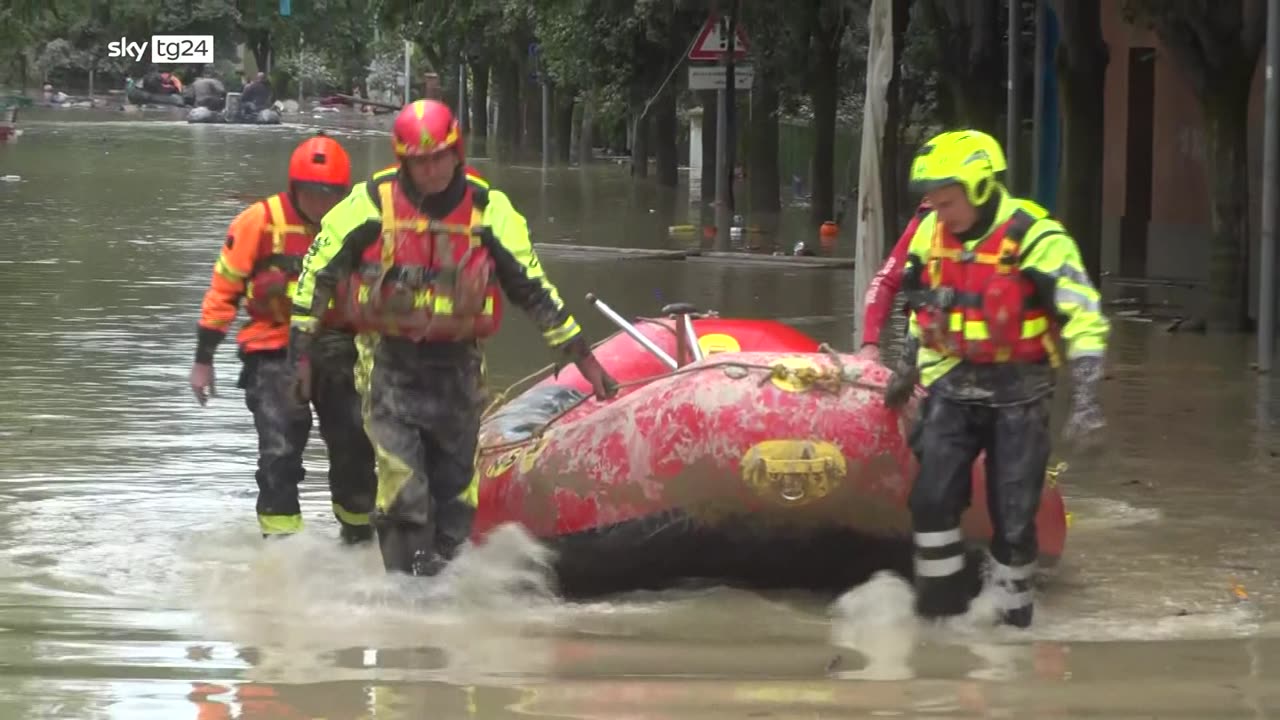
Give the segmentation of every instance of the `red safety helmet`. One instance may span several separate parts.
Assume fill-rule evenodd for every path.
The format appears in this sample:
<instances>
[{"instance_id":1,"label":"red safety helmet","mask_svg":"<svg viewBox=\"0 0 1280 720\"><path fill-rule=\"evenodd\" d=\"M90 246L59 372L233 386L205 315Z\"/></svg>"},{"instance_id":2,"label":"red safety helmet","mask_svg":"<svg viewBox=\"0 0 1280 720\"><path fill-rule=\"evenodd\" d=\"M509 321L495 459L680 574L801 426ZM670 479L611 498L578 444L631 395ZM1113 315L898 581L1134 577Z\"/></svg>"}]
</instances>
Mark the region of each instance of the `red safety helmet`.
<instances>
[{"instance_id":1,"label":"red safety helmet","mask_svg":"<svg viewBox=\"0 0 1280 720\"><path fill-rule=\"evenodd\" d=\"M394 153L399 158L428 155L451 149L455 151L460 162L465 162L465 157L461 133L457 121L448 106L438 101L428 99L415 101L402 109L395 119L392 130Z\"/></svg>"},{"instance_id":2,"label":"red safety helmet","mask_svg":"<svg viewBox=\"0 0 1280 720\"><path fill-rule=\"evenodd\" d=\"M293 152L289 165L289 179L291 187L345 193L349 191L351 184L351 161L345 149L335 140L320 132L316 136L303 141Z\"/></svg>"}]
</instances>

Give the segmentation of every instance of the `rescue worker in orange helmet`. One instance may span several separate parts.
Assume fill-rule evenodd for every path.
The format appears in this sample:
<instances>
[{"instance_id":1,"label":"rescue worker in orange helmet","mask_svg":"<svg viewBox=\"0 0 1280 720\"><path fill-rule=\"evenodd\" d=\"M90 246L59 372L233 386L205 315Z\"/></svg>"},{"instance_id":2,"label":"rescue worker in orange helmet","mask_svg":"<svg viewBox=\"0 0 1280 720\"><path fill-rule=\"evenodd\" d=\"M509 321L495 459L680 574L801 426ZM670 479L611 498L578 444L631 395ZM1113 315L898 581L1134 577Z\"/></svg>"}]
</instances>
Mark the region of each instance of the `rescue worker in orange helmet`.
<instances>
[{"instance_id":1,"label":"rescue worker in orange helmet","mask_svg":"<svg viewBox=\"0 0 1280 720\"><path fill-rule=\"evenodd\" d=\"M232 221L203 304L189 386L202 406L215 391L214 354L244 302L249 319L236 335L242 367L239 381L258 434L257 511L261 532L267 536L294 534L302 528L298 488L304 477L303 454L312 426L311 407L294 399L292 365L288 363L289 323L292 288L323 216L350 190L350 159L338 141L320 134L301 143L290 157L288 190L253 204ZM332 506L344 541L354 543L373 539L369 518L376 488L373 450L363 430L359 397L354 386L355 334L328 314L312 355L316 365L311 401L318 417L321 435L327 445Z\"/></svg>"},{"instance_id":2,"label":"rescue worker in orange helmet","mask_svg":"<svg viewBox=\"0 0 1280 720\"><path fill-rule=\"evenodd\" d=\"M373 522L387 570L428 577L440 571L471 533L479 491L474 469L483 400L482 342L499 330L504 297L527 313L541 330L545 342L567 361L575 362L601 399L613 396L617 386L596 360L579 327L547 277L530 241L526 221L504 193L467 174L459 126L447 106L435 100L419 100L403 108L393 123L393 145L400 166L356 185L349 196L325 217L320 235L307 258L294 296L292 353L298 365L298 389L305 397L313 382L309 377L315 327L333 298L359 332L360 363L357 372L365 406L365 426L377 453L378 490Z\"/></svg>"},{"instance_id":3,"label":"rescue worker in orange helmet","mask_svg":"<svg viewBox=\"0 0 1280 720\"><path fill-rule=\"evenodd\" d=\"M914 385L916 377L928 390L919 440L920 468L908 501L913 521L918 613L931 617L965 613L972 593L964 585L966 556L960 516L968 503L973 462L982 451L986 457L988 505L993 527L988 576L1004 623L1027 628L1033 616L1032 584L1038 557L1036 520L1050 454L1050 407L1062 342L1072 380L1071 408L1063 434L1072 445L1095 439L1105 423L1097 395L1110 328L1100 308L1100 296L1083 267L1077 244L1059 222L1034 202L1015 198L997 181L996 140L973 130L943 134L926 143L913 161L909 182L932 206L910 241L903 284L912 312L898 385Z\"/></svg>"}]
</instances>

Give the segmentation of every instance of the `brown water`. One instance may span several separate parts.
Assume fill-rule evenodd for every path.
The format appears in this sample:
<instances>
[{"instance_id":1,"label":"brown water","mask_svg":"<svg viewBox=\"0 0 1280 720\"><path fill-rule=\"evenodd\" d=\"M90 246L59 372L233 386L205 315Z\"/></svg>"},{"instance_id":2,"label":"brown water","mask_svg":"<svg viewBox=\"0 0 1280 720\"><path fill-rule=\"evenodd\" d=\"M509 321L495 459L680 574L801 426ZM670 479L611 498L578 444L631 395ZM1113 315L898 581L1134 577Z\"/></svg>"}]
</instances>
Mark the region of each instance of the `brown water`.
<instances>
[{"instance_id":1,"label":"brown water","mask_svg":"<svg viewBox=\"0 0 1280 720\"><path fill-rule=\"evenodd\" d=\"M0 718L716 718L1004 717L1009 718L1258 718L1280 715L1280 516L1276 386L1240 371L1253 351L1245 339L1166 335L1146 325L1118 323L1104 399L1111 423L1105 457L1079 458L1064 480L1074 521L1064 564L1048 579L1035 629L1022 634L984 629L979 617L922 629L909 618L910 590L890 577L874 580L833 603L803 594L763 596L719 587L637 595L579 604L509 590L539 555L527 537L511 531L462 559L434 585L385 577L374 549L340 549L322 480L323 450L313 444L303 502L310 532L286 543L263 545L253 522L255 440L235 379L237 365L230 342L219 354L220 396L207 408L197 408L186 388L198 304L229 219L251 198L278 190L285 158L304 128L201 127L68 111L24 116L25 136L0 150L0 189L0 295L5 305L0 407L0 618ZM785 318L842 348L850 345L851 277L845 273L546 256L548 269L594 337L609 329L580 299L594 290L624 314L653 313L663 303L686 299L731 314ZM632 184L622 167L550 172L475 162L528 216L537 239L664 247L667 226L689 222L687 199ZM531 327L516 315L494 344L489 360L499 378L514 379L549 361ZM373 129L341 134L362 173L390 162L384 136Z\"/></svg>"}]
</instances>

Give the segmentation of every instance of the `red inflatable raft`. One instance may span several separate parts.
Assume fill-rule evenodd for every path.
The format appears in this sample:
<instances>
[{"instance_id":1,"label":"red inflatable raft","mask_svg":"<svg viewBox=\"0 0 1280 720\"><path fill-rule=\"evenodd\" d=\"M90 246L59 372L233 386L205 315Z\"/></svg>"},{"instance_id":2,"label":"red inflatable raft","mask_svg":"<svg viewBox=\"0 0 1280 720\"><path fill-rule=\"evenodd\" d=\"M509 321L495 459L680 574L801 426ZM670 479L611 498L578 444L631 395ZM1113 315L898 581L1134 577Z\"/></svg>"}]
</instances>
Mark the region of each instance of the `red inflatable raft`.
<instances>
[{"instance_id":1,"label":"red inflatable raft","mask_svg":"<svg viewBox=\"0 0 1280 720\"><path fill-rule=\"evenodd\" d=\"M601 364L624 386L616 399L602 403L588 397L589 385L573 366L545 378L485 418L479 456L480 492L475 538L506 522L519 522L558 550L557 569L563 591L575 595L664 586L697 577L759 587L848 588L879 568L911 573L910 516L905 504L917 463L904 438L917 409L914 402L900 413L884 408L881 394L890 372L877 363L823 349L810 337L777 321L702 317L686 306L673 307L670 317L629 323L589 296L631 334L619 332L595 348ZM1062 494L1050 477L1037 518L1043 564L1053 564L1063 552L1067 523ZM973 501L963 521L967 535L979 546L991 535L981 457L974 469Z\"/></svg>"}]
</instances>

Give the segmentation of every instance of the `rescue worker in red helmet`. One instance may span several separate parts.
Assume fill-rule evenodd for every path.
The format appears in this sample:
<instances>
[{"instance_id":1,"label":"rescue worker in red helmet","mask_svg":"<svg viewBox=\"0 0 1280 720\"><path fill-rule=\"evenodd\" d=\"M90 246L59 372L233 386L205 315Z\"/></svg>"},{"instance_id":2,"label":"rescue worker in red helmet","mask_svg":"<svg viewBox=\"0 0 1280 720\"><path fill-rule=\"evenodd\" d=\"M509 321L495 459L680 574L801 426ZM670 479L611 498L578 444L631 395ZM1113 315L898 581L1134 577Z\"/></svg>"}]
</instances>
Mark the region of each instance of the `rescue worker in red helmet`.
<instances>
[{"instance_id":1,"label":"rescue worker in red helmet","mask_svg":"<svg viewBox=\"0 0 1280 720\"><path fill-rule=\"evenodd\" d=\"M1050 407L1062 342L1072 380L1071 408L1063 435L1073 445L1095 439L1105 423L1097 395L1110 328L1100 309L1100 296L1083 267L1077 245L1062 225L1034 202L1012 197L996 179L995 139L973 130L943 134L926 143L913 161L910 182L934 210L922 219L909 244L904 283L912 313L903 361L894 385L911 387L918 378L928 391L919 441L920 467L908 501L913 521L918 612L928 618L965 613L973 588L965 588L966 547L960 520L969 500L972 464L985 451L989 510L993 525L988 576L1003 622L1018 627L1029 627L1033 614L1032 583L1038 555L1036 519L1050 454Z\"/></svg>"},{"instance_id":2,"label":"rescue worker in red helmet","mask_svg":"<svg viewBox=\"0 0 1280 720\"><path fill-rule=\"evenodd\" d=\"M364 400L366 429L377 453L378 488L374 522L386 570L421 576L436 575L470 536L479 492L474 468L483 400L482 343L499 329L504 297L529 315L541 330L545 342L567 361L575 362L601 400L615 395L616 385L593 355L577 323L547 277L530 241L526 221L504 193L467 174L459 126L447 106L435 100L419 100L405 107L395 119L392 134L399 167L356 185L349 196L326 216L314 248L306 259L294 298L291 351L297 363L299 394L309 394L315 326L333 299L358 330L361 361L357 373Z\"/></svg>"},{"instance_id":3,"label":"rescue worker in red helmet","mask_svg":"<svg viewBox=\"0 0 1280 720\"><path fill-rule=\"evenodd\" d=\"M311 407L294 399L294 373L287 356L292 289L322 218L351 188L349 155L336 140L321 134L301 142L290 158L288 190L251 205L233 220L204 298L189 386L202 406L215 391L214 354L236 316L242 300L249 318L236 337L242 366L238 384L253 417L259 443L257 513L261 531L265 536L289 535L302 529L298 488L304 477L303 454L312 426ZM341 539L351 543L373 539L369 518L376 489L373 449L363 430L359 396L354 386L355 334L328 314L312 355L315 367L312 400L328 452L332 509L340 524Z\"/></svg>"}]
</instances>

